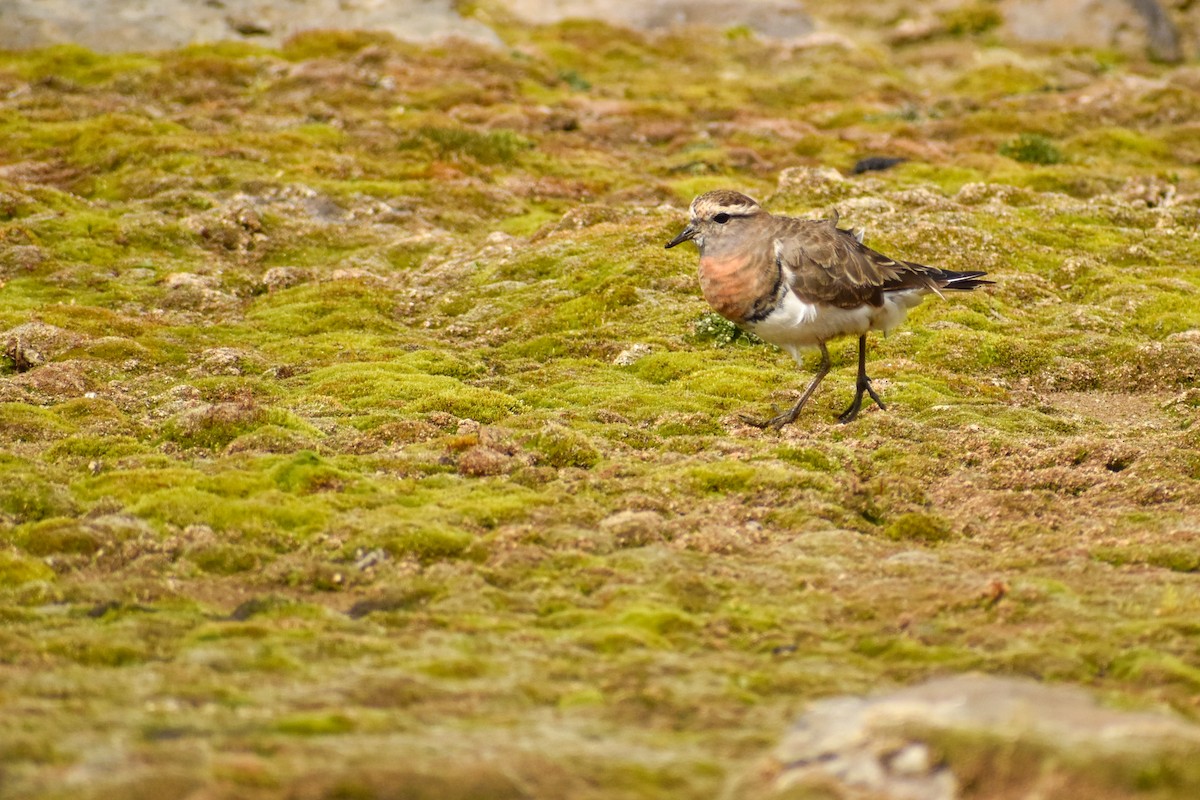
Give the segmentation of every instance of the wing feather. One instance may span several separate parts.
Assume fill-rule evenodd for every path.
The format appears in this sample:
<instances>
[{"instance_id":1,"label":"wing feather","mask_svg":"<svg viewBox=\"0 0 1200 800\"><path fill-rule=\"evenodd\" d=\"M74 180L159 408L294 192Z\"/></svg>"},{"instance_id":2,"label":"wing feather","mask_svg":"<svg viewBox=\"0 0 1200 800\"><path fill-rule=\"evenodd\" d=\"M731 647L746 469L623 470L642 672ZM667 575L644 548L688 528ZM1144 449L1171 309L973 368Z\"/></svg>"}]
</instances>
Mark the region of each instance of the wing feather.
<instances>
[{"instance_id":1,"label":"wing feather","mask_svg":"<svg viewBox=\"0 0 1200 800\"><path fill-rule=\"evenodd\" d=\"M933 267L892 259L862 244L852 231L836 228L836 220L805 220L777 217L778 225L775 234L775 253L793 292L806 302L830 305L841 308L854 308L867 304L877 307L882 305L885 292L919 289L936 292L941 288L943 272Z\"/></svg>"}]
</instances>

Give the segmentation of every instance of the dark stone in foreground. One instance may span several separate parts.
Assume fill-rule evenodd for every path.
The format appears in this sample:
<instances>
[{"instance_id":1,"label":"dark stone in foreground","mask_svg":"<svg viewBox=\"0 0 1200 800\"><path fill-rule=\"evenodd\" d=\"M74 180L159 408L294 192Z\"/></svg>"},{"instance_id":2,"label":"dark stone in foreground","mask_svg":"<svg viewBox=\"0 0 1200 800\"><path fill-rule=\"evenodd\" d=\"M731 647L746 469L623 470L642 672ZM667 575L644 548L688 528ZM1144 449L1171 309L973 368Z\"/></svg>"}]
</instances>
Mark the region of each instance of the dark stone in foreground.
<instances>
[{"instance_id":1,"label":"dark stone in foreground","mask_svg":"<svg viewBox=\"0 0 1200 800\"><path fill-rule=\"evenodd\" d=\"M860 174L871 171L882 171L907 161L907 158L899 157L874 156L859 160L855 165L853 169L853 174Z\"/></svg>"}]
</instances>

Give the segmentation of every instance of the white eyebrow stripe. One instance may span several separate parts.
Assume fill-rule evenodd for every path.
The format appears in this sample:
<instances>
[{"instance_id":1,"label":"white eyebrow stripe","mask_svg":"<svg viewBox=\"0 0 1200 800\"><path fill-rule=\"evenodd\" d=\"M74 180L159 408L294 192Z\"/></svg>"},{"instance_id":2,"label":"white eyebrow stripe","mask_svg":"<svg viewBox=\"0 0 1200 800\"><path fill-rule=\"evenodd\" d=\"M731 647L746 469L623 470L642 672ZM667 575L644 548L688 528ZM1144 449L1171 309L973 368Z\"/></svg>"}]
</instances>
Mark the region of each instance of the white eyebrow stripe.
<instances>
[{"instance_id":1,"label":"white eyebrow stripe","mask_svg":"<svg viewBox=\"0 0 1200 800\"><path fill-rule=\"evenodd\" d=\"M759 206L753 205L742 204L735 206L720 206L712 209L711 216L715 216L721 213L724 213L733 216L743 217L752 215ZM692 216L702 216L697 213L700 209L695 209Z\"/></svg>"}]
</instances>

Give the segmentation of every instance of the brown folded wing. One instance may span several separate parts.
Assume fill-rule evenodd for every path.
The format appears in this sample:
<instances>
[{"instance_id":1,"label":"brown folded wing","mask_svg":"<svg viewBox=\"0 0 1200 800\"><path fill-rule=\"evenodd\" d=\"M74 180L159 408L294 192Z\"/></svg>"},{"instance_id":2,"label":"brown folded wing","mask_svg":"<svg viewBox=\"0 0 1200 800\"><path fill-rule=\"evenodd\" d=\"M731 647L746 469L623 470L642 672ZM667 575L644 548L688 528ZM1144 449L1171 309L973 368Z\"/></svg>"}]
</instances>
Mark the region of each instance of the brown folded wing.
<instances>
[{"instance_id":1,"label":"brown folded wing","mask_svg":"<svg viewBox=\"0 0 1200 800\"><path fill-rule=\"evenodd\" d=\"M776 233L776 252L779 263L790 276L790 285L794 293L806 302L830 305L841 308L852 308L867 304L877 307L883 305L883 292L915 288L937 290L940 270L922 265L891 259L861 244L850 231L836 228L836 220L804 220L778 218L781 224Z\"/></svg>"}]
</instances>

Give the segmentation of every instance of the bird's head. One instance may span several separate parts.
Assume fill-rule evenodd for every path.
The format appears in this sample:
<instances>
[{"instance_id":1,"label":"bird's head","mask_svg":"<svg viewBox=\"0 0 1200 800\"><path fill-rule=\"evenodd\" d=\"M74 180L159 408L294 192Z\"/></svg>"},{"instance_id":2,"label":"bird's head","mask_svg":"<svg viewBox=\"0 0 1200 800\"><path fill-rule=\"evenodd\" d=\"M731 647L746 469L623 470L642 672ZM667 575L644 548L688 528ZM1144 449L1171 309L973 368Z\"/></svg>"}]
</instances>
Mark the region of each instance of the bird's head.
<instances>
[{"instance_id":1,"label":"bird's head","mask_svg":"<svg viewBox=\"0 0 1200 800\"><path fill-rule=\"evenodd\" d=\"M688 240L694 240L702 250L707 243L719 238L731 236L754 218L767 213L756 201L746 195L730 190L716 190L697 196L690 205L690 223L680 234L665 245L668 249Z\"/></svg>"}]
</instances>

